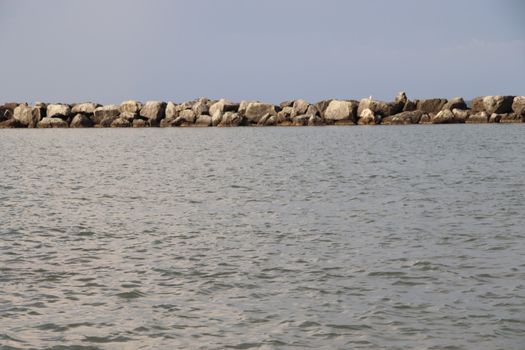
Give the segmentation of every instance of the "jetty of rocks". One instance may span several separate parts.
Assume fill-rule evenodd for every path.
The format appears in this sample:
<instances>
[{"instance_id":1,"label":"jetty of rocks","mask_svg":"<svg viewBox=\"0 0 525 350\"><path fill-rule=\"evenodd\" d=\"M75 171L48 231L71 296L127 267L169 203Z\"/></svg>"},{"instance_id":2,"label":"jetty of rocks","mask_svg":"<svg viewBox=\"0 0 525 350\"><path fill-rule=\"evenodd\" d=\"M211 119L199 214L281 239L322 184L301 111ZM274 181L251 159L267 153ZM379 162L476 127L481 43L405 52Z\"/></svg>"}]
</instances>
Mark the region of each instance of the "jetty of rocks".
<instances>
[{"instance_id":1,"label":"jetty of rocks","mask_svg":"<svg viewBox=\"0 0 525 350\"><path fill-rule=\"evenodd\" d=\"M477 97L471 101L470 106L460 97L450 99L438 98L415 100L409 100L404 92L400 92L391 103L368 98L357 100L325 100L314 103L310 103L302 99L283 102L277 105L253 101L232 102L224 99L216 100L201 98L192 101L181 103L155 101L141 102L130 100L117 105L102 105L91 102L69 104L61 103L6 103L0 106L0 128L76 128L99 127L206 127L215 126L222 127L245 126L311 126L334 125L396 125L419 124L482 123L525 123L525 96L489 96Z\"/></svg>"}]
</instances>

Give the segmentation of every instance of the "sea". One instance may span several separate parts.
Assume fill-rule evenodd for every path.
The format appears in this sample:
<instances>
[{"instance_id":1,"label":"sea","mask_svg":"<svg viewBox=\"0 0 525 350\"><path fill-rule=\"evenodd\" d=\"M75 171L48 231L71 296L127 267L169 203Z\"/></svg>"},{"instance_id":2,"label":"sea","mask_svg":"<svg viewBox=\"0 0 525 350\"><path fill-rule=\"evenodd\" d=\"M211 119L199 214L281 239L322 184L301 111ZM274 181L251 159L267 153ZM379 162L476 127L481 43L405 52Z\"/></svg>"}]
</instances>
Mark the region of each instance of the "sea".
<instances>
[{"instance_id":1,"label":"sea","mask_svg":"<svg viewBox=\"0 0 525 350\"><path fill-rule=\"evenodd\" d=\"M137 349L454 349L525 350L525 125L450 125L303 127L0 130L0 350L41 349L56 350Z\"/></svg>"}]
</instances>

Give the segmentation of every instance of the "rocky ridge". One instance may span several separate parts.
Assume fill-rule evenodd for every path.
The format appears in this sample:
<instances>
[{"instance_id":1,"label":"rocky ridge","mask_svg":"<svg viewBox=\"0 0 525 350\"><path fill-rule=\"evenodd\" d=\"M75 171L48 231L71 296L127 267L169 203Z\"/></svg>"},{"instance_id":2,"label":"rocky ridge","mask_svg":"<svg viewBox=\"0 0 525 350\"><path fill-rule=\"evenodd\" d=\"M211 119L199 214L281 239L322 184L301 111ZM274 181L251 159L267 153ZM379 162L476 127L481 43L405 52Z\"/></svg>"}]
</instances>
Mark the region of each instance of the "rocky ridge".
<instances>
[{"instance_id":1,"label":"rocky ridge","mask_svg":"<svg viewBox=\"0 0 525 350\"><path fill-rule=\"evenodd\" d=\"M0 128L78 128L101 127L201 127L266 126L312 126L335 125L386 125L476 123L525 123L525 96L484 96L473 99L470 108L460 96L449 100L441 98L409 100L404 92L400 92L391 103L370 98L355 100L325 100L311 104L304 100L286 101L276 105L255 101L232 102L224 99L214 100L203 98L181 103L154 101L141 102L130 100L117 105L102 105L91 102L69 104L61 103L7 103L0 105Z\"/></svg>"}]
</instances>

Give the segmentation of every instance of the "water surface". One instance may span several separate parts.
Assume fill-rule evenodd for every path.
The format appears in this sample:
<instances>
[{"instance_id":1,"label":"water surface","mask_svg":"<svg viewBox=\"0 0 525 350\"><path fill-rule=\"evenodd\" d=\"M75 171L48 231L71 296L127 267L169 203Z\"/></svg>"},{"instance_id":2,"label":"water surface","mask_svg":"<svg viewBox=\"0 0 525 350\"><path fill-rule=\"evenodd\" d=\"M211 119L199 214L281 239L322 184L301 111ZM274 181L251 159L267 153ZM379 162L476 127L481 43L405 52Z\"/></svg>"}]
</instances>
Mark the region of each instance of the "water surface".
<instances>
[{"instance_id":1,"label":"water surface","mask_svg":"<svg viewBox=\"0 0 525 350\"><path fill-rule=\"evenodd\" d=\"M431 126L372 127L182 129L0 130L0 349L335 349L524 349L525 337L525 125L435 125Z\"/></svg>"}]
</instances>

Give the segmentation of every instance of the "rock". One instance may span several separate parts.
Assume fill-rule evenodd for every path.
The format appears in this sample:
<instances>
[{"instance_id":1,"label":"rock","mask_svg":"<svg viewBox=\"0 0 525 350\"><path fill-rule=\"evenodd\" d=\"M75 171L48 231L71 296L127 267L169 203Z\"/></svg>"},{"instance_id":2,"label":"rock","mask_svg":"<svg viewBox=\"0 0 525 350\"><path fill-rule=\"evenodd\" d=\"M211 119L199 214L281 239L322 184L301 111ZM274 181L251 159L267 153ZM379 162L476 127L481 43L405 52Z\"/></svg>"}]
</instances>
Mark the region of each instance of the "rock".
<instances>
[{"instance_id":1,"label":"rock","mask_svg":"<svg viewBox=\"0 0 525 350\"><path fill-rule=\"evenodd\" d=\"M420 124L431 124L432 120L432 115L426 113L422 115L420 120L419 123Z\"/></svg>"},{"instance_id":2,"label":"rock","mask_svg":"<svg viewBox=\"0 0 525 350\"><path fill-rule=\"evenodd\" d=\"M367 108L362 111L361 112L360 117L358 120L358 125L374 125L376 124L378 120L376 116L372 110Z\"/></svg>"},{"instance_id":3,"label":"rock","mask_svg":"<svg viewBox=\"0 0 525 350\"><path fill-rule=\"evenodd\" d=\"M489 121L489 117L486 112L479 112L479 113L471 115L467 118L465 122L468 124L473 124L488 123ZM496 122L499 122L499 118L498 121Z\"/></svg>"},{"instance_id":4,"label":"rock","mask_svg":"<svg viewBox=\"0 0 525 350\"><path fill-rule=\"evenodd\" d=\"M454 123L455 119L454 115L451 110L446 109L448 110L443 110L438 113L434 116L432 117L431 122L433 124L445 124Z\"/></svg>"},{"instance_id":5,"label":"rock","mask_svg":"<svg viewBox=\"0 0 525 350\"><path fill-rule=\"evenodd\" d=\"M238 113L242 114L240 115L245 115L247 108L250 103L254 103L256 101L241 101L239 106Z\"/></svg>"},{"instance_id":6,"label":"rock","mask_svg":"<svg viewBox=\"0 0 525 350\"><path fill-rule=\"evenodd\" d=\"M177 105L172 102L168 102L166 106L165 113L165 118L168 119L174 119L178 117L181 110L178 105Z\"/></svg>"},{"instance_id":7,"label":"rock","mask_svg":"<svg viewBox=\"0 0 525 350\"><path fill-rule=\"evenodd\" d=\"M275 126L277 124L277 120L276 116L268 114L266 118L262 118L265 119L263 126Z\"/></svg>"},{"instance_id":8,"label":"rock","mask_svg":"<svg viewBox=\"0 0 525 350\"><path fill-rule=\"evenodd\" d=\"M342 121L348 121L354 123L357 118L358 105L357 101L352 101L332 100L324 112L324 119L331 123Z\"/></svg>"},{"instance_id":9,"label":"rock","mask_svg":"<svg viewBox=\"0 0 525 350\"><path fill-rule=\"evenodd\" d=\"M119 108L121 113L128 112L136 114L139 114L141 109L142 109L142 105L140 102L133 100L130 100L122 102Z\"/></svg>"},{"instance_id":10,"label":"rock","mask_svg":"<svg viewBox=\"0 0 525 350\"><path fill-rule=\"evenodd\" d=\"M407 111L396 114L382 119L381 124L388 125L399 125L418 124L423 114L423 112L417 110L415 111Z\"/></svg>"},{"instance_id":11,"label":"rock","mask_svg":"<svg viewBox=\"0 0 525 350\"><path fill-rule=\"evenodd\" d=\"M196 120L196 116L194 111L190 109L185 109L187 110L184 110L179 113L179 117L181 121L183 124L192 125L194 124Z\"/></svg>"},{"instance_id":12,"label":"rock","mask_svg":"<svg viewBox=\"0 0 525 350\"><path fill-rule=\"evenodd\" d=\"M494 113L499 114L503 114L512 113L512 109L514 98L514 96L485 96L483 100L484 111L490 115Z\"/></svg>"},{"instance_id":13,"label":"rock","mask_svg":"<svg viewBox=\"0 0 525 350\"><path fill-rule=\"evenodd\" d=\"M391 115L400 114L403 110L408 101L408 99L406 93L402 91L397 94L395 98L394 102L392 105L392 110L390 111Z\"/></svg>"},{"instance_id":14,"label":"rock","mask_svg":"<svg viewBox=\"0 0 525 350\"><path fill-rule=\"evenodd\" d=\"M108 116L102 119L99 124L100 127L104 127L106 128L111 127L113 123L115 120L119 119L119 116L112 116L108 115Z\"/></svg>"},{"instance_id":15,"label":"rock","mask_svg":"<svg viewBox=\"0 0 525 350\"><path fill-rule=\"evenodd\" d=\"M35 128L40 120L41 120L40 109L38 108L31 107L24 103L25 104L21 104L14 109L14 119L18 120L22 124L27 127L31 128Z\"/></svg>"},{"instance_id":16,"label":"rock","mask_svg":"<svg viewBox=\"0 0 525 350\"><path fill-rule=\"evenodd\" d=\"M306 114L310 116L310 117L308 120L308 126L320 126L324 125L323 119L316 115Z\"/></svg>"},{"instance_id":17,"label":"rock","mask_svg":"<svg viewBox=\"0 0 525 350\"><path fill-rule=\"evenodd\" d=\"M525 115L525 96L516 96L513 101L512 108L513 112L518 115Z\"/></svg>"},{"instance_id":18,"label":"rock","mask_svg":"<svg viewBox=\"0 0 525 350\"><path fill-rule=\"evenodd\" d=\"M238 113L230 112L226 112L222 117L220 124L217 126L223 127L227 127L238 126L242 124L242 116Z\"/></svg>"},{"instance_id":19,"label":"rock","mask_svg":"<svg viewBox=\"0 0 525 350\"><path fill-rule=\"evenodd\" d=\"M309 105L308 109L307 109L305 114L311 116L320 116L320 114L316 106L314 105Z\"/></svg>"},{"instance_id":20,"label":"rock","mask_svg":"<svg viewBox=\"0 0 525 350\"><path fill-rule=\"evenodd\" d=\"M132 124L133 128L140 128L147 127L149 126L147 122L145 120L141 119L134 119Z\"/></svg>"},{"instance_id":21,"label":"rock","mask_svg":"<svg viewBox=\"0 0 525 350\"><path fill-rule=\"evenodd\" d=\"M236 104L231 102L224 99L222 99L212 104L209 109L209 114L216 120L220 120L223 114L228 111L233 112L237 111L239 107L239 104Z\"/></svg>"},{"instance_id":22,"label":"rock","mask_svg":"<svg viewBox=\"0 0 525 350\"><path fill-rule=\"evenodd\" d=\"M46 117L41 120L38 124L38 128L67 128L68 126L67 122L62 119L58 117ZM63 113L59 115L63 116ZM51 114L54 115L58 115L56 114ZM49 110L48 108L48 112L49 114Z\"/></svg>"},{"instance_id":23,"label":"rock","mask_svg":"<svg viewBox=\"0 0 525 350\"><path fill-rule=\"evenodd\" d=\"M106 120L106 125L103 127L109 127L112 121L118 117L120 113L120 107L116 105L107 105L105 106L97 107L94 111L92 118L92 121L97 125L101 125L103 120Z\"/></svg>"},{"instance_id":24,"label":"rock","mask_svg":"<svg viewBox=\"0 0 525 350\"><path fill-rule=\"evenodd\" d=\"M254 124L258 124L261 118L267 114L274 116L278 115L274 106L270 104L266 104L257 102L252 102L247 105L245 115L247 121Z\"/></svg>"},{"instance_id":25,"label":"rock","mask_svg":"<svg viewBox=\"0 0 525 350\"><path fill-rule=\"evenodd\" d=\"M433 98L435 99L425 99L418 101L417 108L419 110L423 112L424 113L432 113L436 114L442 111L444 105L448 102L447 99Z\"/></svg>"},{"instance_id":26,"label":"rock","mask_svg":"<svg viewBox=\"0 0 525 350\"><path fill-rule=\"evenodd\" d=\"M61 104L51 104L47 106L47 112L46 114L47 118L60 118L65 120L69 118L71 115L71 109L69 105Z\"/></svg>"},{"instance_id":27,"label":"rock","mask_svg":"<svg viewBox=\"0 0 525 350\"><path fill-rule=\"evenodd\" d=\"M35 102L34 107L33 105L34 111L34 112L37 116L38 120L40 120L47 116L47 104L39 102Z\"/></svg>"},{"instance_id":28,"label":"rock","mask_svg":"<svg viewBox=\"0 0 525 350\"><path fill-rule=\"evenodd\" d=\"M466 122L470 116L471 112L467 109L455 108L451 111L454 115L454 119L455 123L466 123Z\"/></svg>"},{"instance_id":29,"label":"rock","mask_svg":"<svg viewBox=\"0 0 525 350\"><path fill-rule=\"evenodd\" d=\"M6 121L12 118L13 118L14 113L14 109L20 104L17 103L4 103L6 104L0 106L0 121Z\"/></svg>"},{"instance_id":30,"label":"rock","mask_svg":"<svg viewBox=\"0 0 525 350\"><path fill-rule=\"evenodd\" d=\"M471 103L471 110L472 114L476 114L480 112L484 112L485 110L484 104L483 101L484 97L477 97L473 99Z\"/></svg>"},{"instance_id":31,"label":"rock","mask_svg":"<svg viewBox=\"0 0 525 350\"><path fill-rule=\"evenodd\" d=\"M365 98L367 99L362 99L359 103L359 105L357 113L358 117L361 117L366 109L371 110L376 116L387 117L401 111L401 109L397 111L398 106L393 103L388 103L381 101L374 100L369 98Z\"/></svg>"},{"instance_id":32,"label":"rock","mask_svg":"<svg viewBox=\"0 0 525 350\"><path fill-rule=\"evenodd\" d=\"M204 98L200 98L192 107L192 109L196 115L197 116L203 115L207 115L209 112L208 99Z\"/></svg>"},{"instance_id":33,"label":"rock","mask_svg":"<svg viewBox=\"0 0 525 350\"><path fill-rule=\"evenodd\" d=\"M160 125L161 128L172 127L180 126L179 125L179 121L180 121L179 117L171 117L169 118L165 118L161 120Z\"/></svg>"},{"instance_id":34,"label":"rock","mask_svg":"<svg viewBox=\"0 0 525 350\"><path fill-rule=\"evenodd\" d=\"M464 110L468 109L468 108L463 98L459 97L455 97L447 102L442 108L442 110L447 109L451 110L452 111L455 109Z\"/></svg>"},{"instance_id":35,"label":"rock","mask_svg":"<svg viewBox=\"0 0 525 350\"><path fill-rule=\"evenodd\" d=\"M493 114L488 118L489 123L499 123L501 118L501 115L497 114ZM481 112L478 114L485 114L486 116L486 112Z\"/></svg>"},{"instance_id":36,"label":"rock","mask_svg":"<svg viewBox=\"0 0 525 350\"><path fill-rule=\"evenodd\" d=\"M292 125L295 126L307 126L309 122L311 116L305 115L299 115L292 118Z\"/></svg>"},{"instance_id":37,"label":"rock","mask_svg":"<svg viewBox=\"0 0 525 350\"><path fill-rule=\"evenodd\" d=\"M504 114L500 114L501 118L500 119L500 123L521 123L525 122L525 116L516 114L514 113L508 113Z\"/></svg>"},{"instance_id":38,"label":"rock","mask_svg":"<svg viewBox=\"0 0 525 350\"><path fill-rule=\"evenodd\" d=\"M408 99L406 94L403 90L396 95L394 102L403 106L408 102Z\"/></svg>"},{"instance_id":39,"label":"rock","mask_svg":"<svg viewBox=\"0 0 525 350\"><path fill-rule=\"evenodd\" d=\"M93 123L91 119L84 114L77 113L74 117L71 122L70 125L71 128L80 128L93 127Z\"/></svg>"},{"instance_id":40,"label":"rock","mask_svg":"<svg viewBox=\"0 0 525 350\"><path fill-rule=\"evenodd\" d=\"M292 107L295 101L293 100L287 100L289 101L284 101L279 104L279 107L280 105L281 109L284 109L286 107Z\"/></svg>"},{"instance_id":41,"label":"rock","mask_svg":"<svg viewBox=\"0 0 525 350\"><path fill-rule=\"evenodd\" d=\"M92 115L94 112L96 108L100 107L100 106L94 103L90 102L76 104L72 107L71 112L75 115L80 113L83 114L88 115Z\"/></svg>"},{"instance_id":42,"label":"rock","mask_svg":"<svg viewBox=\"0 0 525 350\"><path fill-rule=\"evenodd\" d=\"M195 122L195 126L202 127L207 127L212 125L212 117L208 115L199 115L196 120Z\"/></svg>"},{"instance_id":43,"label":"rock","mask_svg":"<svg viewBox=\"0 0 525 350\"><path fill-rule=\"evenodd\" d=\"M402 111L405 112L409 112L417 110L417 102L415 101L407 100L407 101L404 106Z\"/></svg>"},{"instance_id":44,"label":"rock","mask_svg":"<svg viewBox=\"0 0 525 350\"><path fill-rule=\"evenodd\" d=\"M132 123L128 120L124 118L119 117L114 120L113 121L110 125L110 127L115 128L127 127L131 127L132 125Z\"/></svg>"},{"instance_id":45,"label":"rock","mask_svg":"<svg viewBox=\"0 0 525 350\"><path fill-rule=\"evenodd\" d=\"M12 118L0 122L0 129L11 128L21 128L25 127L19 120Z\"/></svg>"},{"instance_id":46,"label":"rock","mask_svg":"<svg viewBox=\"0 0 525 350\"><path fill-rule=\"evenodd\" d=\"M119 116L119 118L122 118L128 120L130 122L132 122L136 117L137 119L138 115L134 113L130 112L121 112Z\"/></svg>"},{"instance_id":47,"label":"rock","mask_svg":"<svg viewBox=\"0 0 525 350\"><path fill-rule=\"evenodd\" d=\"M325 112L332 100L323 100L318 102L314 105L318 111L321 118L325 118ZM356 112L357 114L357 111Z\"/></svg>"},{"instance_id":48,"label":"rock","mask_svg":"<svg viewBox=\"0 0 525 350\"><path fill-rule=\"evenodd\" d=\"M305 115L309 107L309 103L302 99L301 99L294 101L293 106L292 106L297 116L298 115Z\"/></svg>"},{"instance_id":49,"label":"rock","mask_svg":"<svg viewBox=\"0 0 525 350\"><path fill-rule=\"evenodd\" d=\"M157 101L147 101L143 106L140 111L140 116L148 120L150 126L158 126L161 120L165 117L165 113L166 103Z\"/></svg>"}]
</instances>

